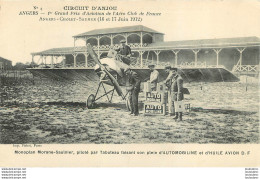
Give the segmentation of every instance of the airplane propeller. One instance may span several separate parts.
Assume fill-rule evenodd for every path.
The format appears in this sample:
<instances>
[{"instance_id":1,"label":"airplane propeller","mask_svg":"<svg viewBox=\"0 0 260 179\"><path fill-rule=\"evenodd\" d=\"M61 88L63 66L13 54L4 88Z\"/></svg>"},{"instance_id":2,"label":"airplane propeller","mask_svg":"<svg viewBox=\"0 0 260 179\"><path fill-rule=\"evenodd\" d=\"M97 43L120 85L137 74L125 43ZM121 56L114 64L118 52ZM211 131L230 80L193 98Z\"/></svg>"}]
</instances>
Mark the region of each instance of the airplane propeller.
<instances>
[{"instance_id":1,"label":"airplane propeller","mask_svg":"<svg viewBox=\"0 0 260 179\"><path fill-rule=\"evenodd\" d=\"M122 90L119 85L117 81L113 76L106 68L103 64L102 65L100 61L97 56L97 55L90 44L87 44L87 50L89 54L93 59L101 68L108 76L116 90L119 96L121 96L124 100L124 96Z\"/></svg>"}]
</instances>

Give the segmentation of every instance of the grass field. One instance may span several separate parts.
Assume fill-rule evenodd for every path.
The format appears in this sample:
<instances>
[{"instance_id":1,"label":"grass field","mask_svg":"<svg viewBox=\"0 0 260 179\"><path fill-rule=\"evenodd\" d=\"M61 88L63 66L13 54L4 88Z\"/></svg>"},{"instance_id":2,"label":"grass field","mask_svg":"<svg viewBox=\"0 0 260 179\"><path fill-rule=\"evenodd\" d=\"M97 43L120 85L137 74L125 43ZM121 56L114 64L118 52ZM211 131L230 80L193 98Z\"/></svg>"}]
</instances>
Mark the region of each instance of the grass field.
<instances>
[{"instance_id":1,"label":"grass field","mask_svg":"<svg viewBox=\"0 0 260 179\"><path fill-rule=\"evenodd\" d=\"M184 115L182 122L175 122L171 117L163 116L146 116L142 115L134 117L129 115L126 110L124 102L116 96L111 104L105 102L105 98L101 100L96 109L86 109L85 102L88 94L95 92L96 87L96 83L91 82L81 83L45 82L38 82L34 85L29 84L12 87L6 87L6 91L10 91L9 99L0 106L0 143L56 143L97 143L95 144L106 143L124 144L133 143L223 143L259 143L259 90L258 83L225 83L203 84L198 85L190 84L186 84L192 94L184 97L191 104L192 110ZM140 93L141 98L140 108L142 108L143 97Z\"/></svg>"}]
</instances>

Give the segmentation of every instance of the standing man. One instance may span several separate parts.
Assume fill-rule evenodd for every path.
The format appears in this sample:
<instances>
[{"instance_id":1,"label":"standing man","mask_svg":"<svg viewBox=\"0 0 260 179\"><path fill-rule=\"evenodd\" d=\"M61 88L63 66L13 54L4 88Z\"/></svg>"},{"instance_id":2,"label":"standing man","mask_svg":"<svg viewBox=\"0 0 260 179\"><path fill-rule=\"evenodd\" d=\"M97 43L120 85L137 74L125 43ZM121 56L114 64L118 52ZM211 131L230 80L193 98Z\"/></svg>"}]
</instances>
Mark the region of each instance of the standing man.
<instances>
[{"instance_id":1,"label":"standing man","mask_svg":"<svg viewBox=\"0 0 260 179\"><path fill-rule=\"evenodd\" d=\"M156 91L158 81L159 73L156 69L155 71L155 65L151 64L152 65L148 65L148 69L149 68L151 72L150 77L151 89L152 91Z\"/></svg>"},{"instance_id":2,"label":"standing man","mask_svg":"<svg viewBox=\"0 0 260 179\"><path fill-rule=\"evenodd\" d=\"M166 80L165 81L167 88L168 86L168 91L169 111L169 115L173 115L174 113L174 101L182 101L184 97L183 96L183 81L182 77L178 74L177 69L178 68L171 68L171 66L166 66L165 69L166 72L169 73L169 74ZM179 119L178 120L182 121L182 112L175 112L174 120L175 118L175 120Z\"/></svg>"},{"instance_id":3,"label":"standing man","mask_svg":"<svg viewBox=\"0 0 260 179\"><path fill-rule=\"evenodd\" d=\"M137 116L139 115L138 102L138 96L140 91L140 87L141 81L138 77L137 73L133 71L129 68L126 68L124 71L125 73L128 77L130 86L128 90L129 90L129 99L131 108L131 112L130 114Z\"/></svg>"},{"instance_id":4,"label":"standing man","mask_svg":"<svg viewBox=\"0 0 260 179\"><path fill-rule=\"evenodd\" d=\"M115 49L118 53L121 60L125 63L129 65L130 65L131 61L130 59L131 55L131 48L127 45L126 44L126 40L121 40L120 42L121 44L119 48L117 49Z\"/></svg>"}]
</instances>

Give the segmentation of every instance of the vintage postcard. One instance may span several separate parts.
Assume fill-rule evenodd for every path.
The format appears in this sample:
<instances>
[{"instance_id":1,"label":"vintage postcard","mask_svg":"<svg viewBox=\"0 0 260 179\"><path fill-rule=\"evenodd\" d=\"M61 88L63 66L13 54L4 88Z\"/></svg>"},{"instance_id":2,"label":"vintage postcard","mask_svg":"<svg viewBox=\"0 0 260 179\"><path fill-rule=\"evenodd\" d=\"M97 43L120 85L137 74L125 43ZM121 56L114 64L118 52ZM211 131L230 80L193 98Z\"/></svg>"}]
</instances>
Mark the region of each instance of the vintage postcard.
<instances>
[{"instance_id":1,"label":"vintage postcard","mask_svg":"<svg viewBox=\"0 0 260 179\"><path fill-rule=\"evenodd\" d=\"M259 121L259 110L260 20L260 1L232 1L220 0L204 1L200 0L180 1L161 0L121 1L117 0L47 1L16 1L0 0L0 167L7 167L259 167L260 134Z\"/></svg>"}]
</instances>

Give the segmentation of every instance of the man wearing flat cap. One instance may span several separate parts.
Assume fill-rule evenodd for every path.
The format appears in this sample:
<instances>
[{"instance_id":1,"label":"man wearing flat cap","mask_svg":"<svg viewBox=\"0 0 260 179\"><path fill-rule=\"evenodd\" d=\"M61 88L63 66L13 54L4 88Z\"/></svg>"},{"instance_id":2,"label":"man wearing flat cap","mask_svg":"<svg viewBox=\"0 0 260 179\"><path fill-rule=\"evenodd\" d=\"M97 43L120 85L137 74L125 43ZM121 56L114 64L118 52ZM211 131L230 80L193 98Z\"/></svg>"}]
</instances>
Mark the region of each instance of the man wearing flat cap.
<instances>
[{"instance_id":1,"label":"man wearing flat cap","mask_svg":"<svg viewBox=\"0 0 260 179\"><path fill-rule=\"evenodd\" d=\"M140 87L141 81L138 76L136 72L132 71L130 68L126 68L124 71L128 78L128 82L130 86L126 89L129 91L129 98L131 109L131 113L129 114L137 116L139 115L138 102L138 96L140 91Z\"/></svg>"},{"instance_id":2,"label":"man wearing flat cap","mask_svg":"<svg viewBox=\"0 0 260 179\"><path fill-rule=\"evenodd\" d=\"M131 55L131 48L127 45L126 44L126 40L121 40L120 42L121 44L119 48L114 50L118 51L117 52L119 56L120 60L121 60L125 63L129 65L130 65L131 61L130 59Z\"/></svg>"},{"instance_id":3,"label":"man wearing flat cap","mask_svg":"<svg viewBox=\"0 0 260 179\"><path fill-rule=\"evenodd\" d=\"M154 64L150 64L149 66L148 64L148 68L149 68L151 72L150 77L150 81L149 81L151 84L151 89L152 91L156 91L158 80L159 76L159 72L155 69L155 65Z\"/></svg>"},{"instance_id":4,"label":"man wearing flat cap","mask_svg":"<svg viewBox=\"0 0 260 179\"><path fill-rule=\"evenodd\" d=\"M175 113L174 119L177 120L182 121L182 112L174 112L174 101L182 101L184 97L183 96L183 81L182 77L178 74L177 69L178 68L171 68L171 66L166 66L165 69L166 73L168 73L169 74L165 81L166 85L168 88L168 100L169 106L168 111L169 109L169 115L173 115Z\"/></svg>"}]
</instances>

